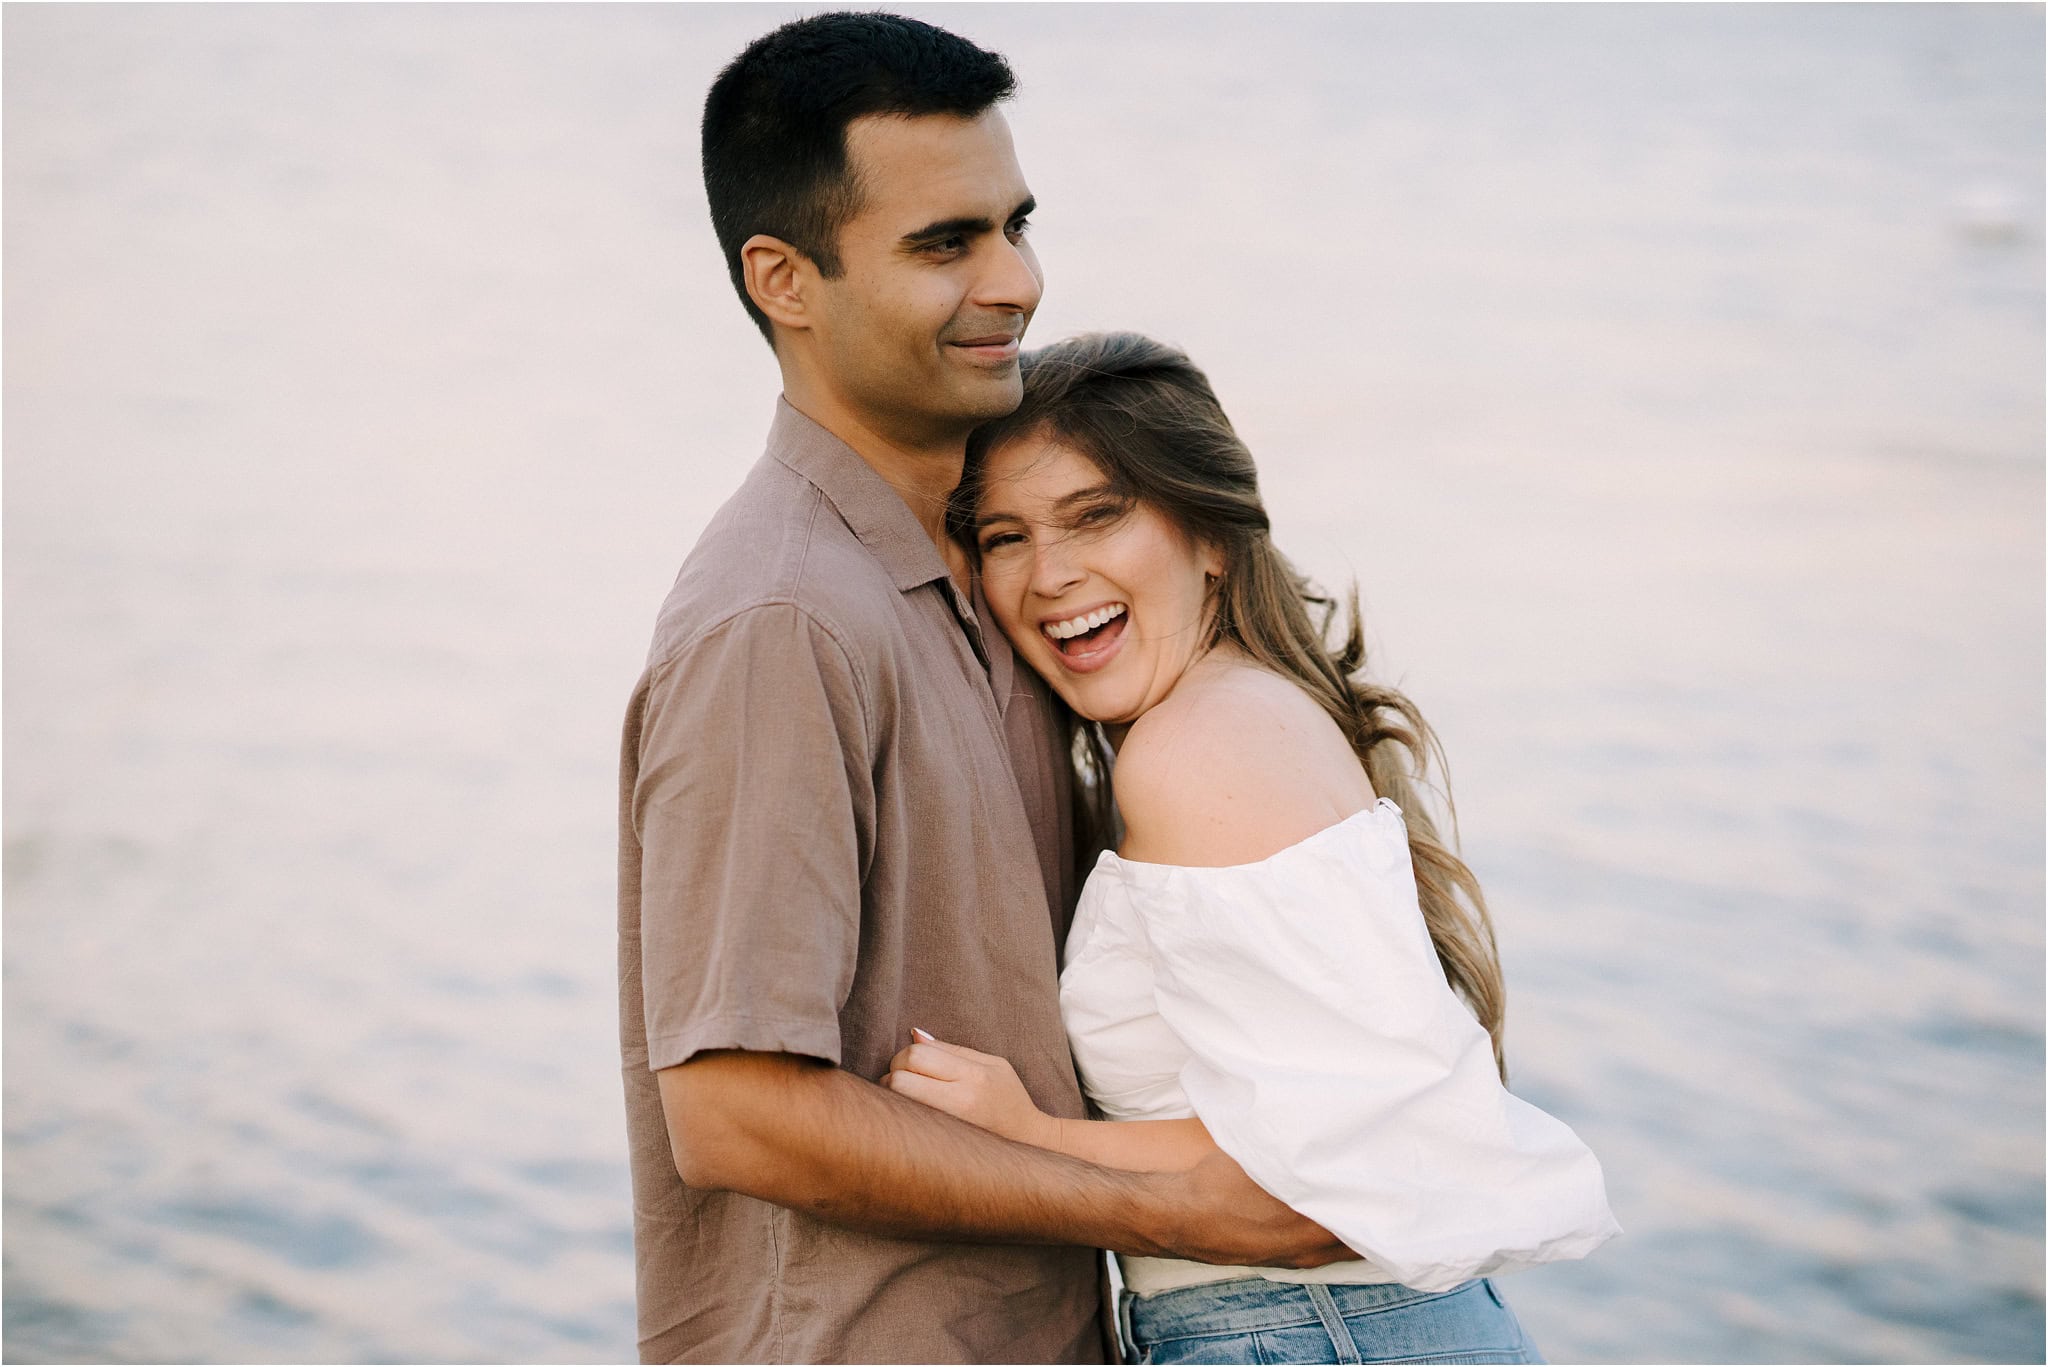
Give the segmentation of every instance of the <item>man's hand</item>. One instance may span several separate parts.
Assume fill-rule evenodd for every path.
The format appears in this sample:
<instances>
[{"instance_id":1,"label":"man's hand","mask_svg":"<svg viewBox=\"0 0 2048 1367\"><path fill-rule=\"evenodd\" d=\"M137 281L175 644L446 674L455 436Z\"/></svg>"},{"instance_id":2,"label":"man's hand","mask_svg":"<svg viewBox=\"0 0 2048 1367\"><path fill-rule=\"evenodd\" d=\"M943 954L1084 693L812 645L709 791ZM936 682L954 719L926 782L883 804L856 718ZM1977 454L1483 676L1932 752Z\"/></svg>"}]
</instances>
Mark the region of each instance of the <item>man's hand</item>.
<instances>
[{"instance_id":1,"label":"man's hand","mask_svg":"<svg viewBox=\"0 0 2048 1367\"><path fill-rule=\"evenodd\" d=\"M1235 1161L1219 1149L1186 1173L1163 1174L1179 1181L1186 1190L1180 1206L1186 1215L1166 1252L1170 1256L1223 1265L1313 1268L1358 1257L1320 1225L1302 1216L1258 1187Z\"/></svg>"}]
</instances>

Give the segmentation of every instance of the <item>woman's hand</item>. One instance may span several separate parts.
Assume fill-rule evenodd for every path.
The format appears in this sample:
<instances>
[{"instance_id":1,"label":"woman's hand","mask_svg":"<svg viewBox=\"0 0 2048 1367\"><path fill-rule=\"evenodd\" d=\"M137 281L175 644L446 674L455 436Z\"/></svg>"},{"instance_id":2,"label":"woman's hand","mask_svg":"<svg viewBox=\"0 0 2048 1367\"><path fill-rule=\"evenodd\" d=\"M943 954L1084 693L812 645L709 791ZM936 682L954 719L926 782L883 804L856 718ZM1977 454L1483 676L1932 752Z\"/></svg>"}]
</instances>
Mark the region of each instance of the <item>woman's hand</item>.
<instances>
[{"instance_id":1,"label":"woman's hand","mask_svg":"<svg viewBox=\"0 0 2048 1367\"><path fill-rule=\"evenodd\" d=\"M1036 1108L1008 1060L937 1040L921 1030L912 1031L917 1041L896 1054L881 1084L906 1097L969 1122L1005 1138L1047 1149L1057 1149L1059 1122Z\"/></svg>"}]
</instances>

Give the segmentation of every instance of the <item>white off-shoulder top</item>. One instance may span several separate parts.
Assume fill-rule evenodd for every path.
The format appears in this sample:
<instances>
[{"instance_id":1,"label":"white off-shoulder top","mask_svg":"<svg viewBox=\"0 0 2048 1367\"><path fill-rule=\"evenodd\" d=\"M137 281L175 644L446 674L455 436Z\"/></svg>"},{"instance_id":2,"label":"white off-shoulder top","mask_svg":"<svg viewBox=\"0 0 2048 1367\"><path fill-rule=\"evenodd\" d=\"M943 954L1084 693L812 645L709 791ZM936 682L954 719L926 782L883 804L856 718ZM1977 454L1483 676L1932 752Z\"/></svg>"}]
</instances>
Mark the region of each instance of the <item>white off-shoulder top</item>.
<instances>
[{"instance_id":1,"label":"white off-shoulder top","mask_svg":"<svg viewBox=\"0 0 2048 1367\"><path fill-rule=\"evenodd\" d=\"M1138 1293L1230 1277L1402 1284L1426 1291L1445 1290L1475 1276L1583 1256L1617 1233L1598 1161L1569 1127L1501 1086L1487 1033L1448 986L1422 918L1401 809L1386 799L1260 862L1219 868L1145 864L1104 852L1084 888L1069 937L1061 985L1062 1012L1085 1091L1111 1121L1199 1117L1215 1140L1265 1191L1329 1229L1363 1259L1305 1273L1123 1258L1125 1283Z\"/></svg>"}]
</instances>

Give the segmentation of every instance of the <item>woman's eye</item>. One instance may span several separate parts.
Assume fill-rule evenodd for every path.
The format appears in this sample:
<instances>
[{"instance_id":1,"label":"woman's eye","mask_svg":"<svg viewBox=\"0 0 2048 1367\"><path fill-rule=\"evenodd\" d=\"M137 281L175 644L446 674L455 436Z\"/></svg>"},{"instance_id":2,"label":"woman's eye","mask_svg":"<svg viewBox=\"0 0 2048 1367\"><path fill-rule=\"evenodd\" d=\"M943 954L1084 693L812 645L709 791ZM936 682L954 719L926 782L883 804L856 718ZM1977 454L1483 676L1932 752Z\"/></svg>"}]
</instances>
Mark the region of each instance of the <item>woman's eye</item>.
<instances>
[{"instance_id":1,"label":"woman's eye","mask_svg":"<svg viewBox=\"0 0 2048 1367\"><path fill-rule=\"evenodd\" d=\"M1017 533L998 533L986 537L981 544L981 551L984 556L1005 547L1021 543L1023 539L1022 535Z\"/></svg>"}]
</instances>

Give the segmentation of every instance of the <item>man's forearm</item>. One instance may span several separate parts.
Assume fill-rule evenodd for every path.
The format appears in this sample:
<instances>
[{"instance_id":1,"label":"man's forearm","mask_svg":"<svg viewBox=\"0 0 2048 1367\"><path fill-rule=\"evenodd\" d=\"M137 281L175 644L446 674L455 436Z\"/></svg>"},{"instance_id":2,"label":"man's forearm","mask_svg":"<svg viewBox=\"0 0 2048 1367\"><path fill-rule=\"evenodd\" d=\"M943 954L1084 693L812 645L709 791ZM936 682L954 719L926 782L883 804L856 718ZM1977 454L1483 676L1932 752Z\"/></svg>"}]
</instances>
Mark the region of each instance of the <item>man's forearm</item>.
<instances>
[{"instance_id":1,"label":"man's forearm","mask_svg":"<svg viewBox=\"0 0 2048 1367\"><path fill-rule=\"evenodd\" d=\"M689 1185L737 1191L849 1227L898 1236L976 1242L1069 1244L1235 1265L1310 1267L1353 1256L1326 1231L1260 1190L1228 1156L1215 1150L1185 1171L1115 1171L1044 1149L1011 1142L832 1067L790 1055L712 1052L658 1074L678 1171Z\"/></svg>"},{"instance_id":2,"label":"man's forearm","mask_svg":"<svg viewBox=\"0 0 2048 1367\"><path fill-rule=\"evenodd\" d=\"M738 1191L842 1225L891 1235L962 1241L1090 1245L1141 1254L1164 1254L1180 1243L1185 1199L1169 1176L1111 1170L1049 1151L1010 1142L824 1064L777 1055L713 1054L659 1075L680 1171L690 1184Z\"/></svg>"}]
</instances>

